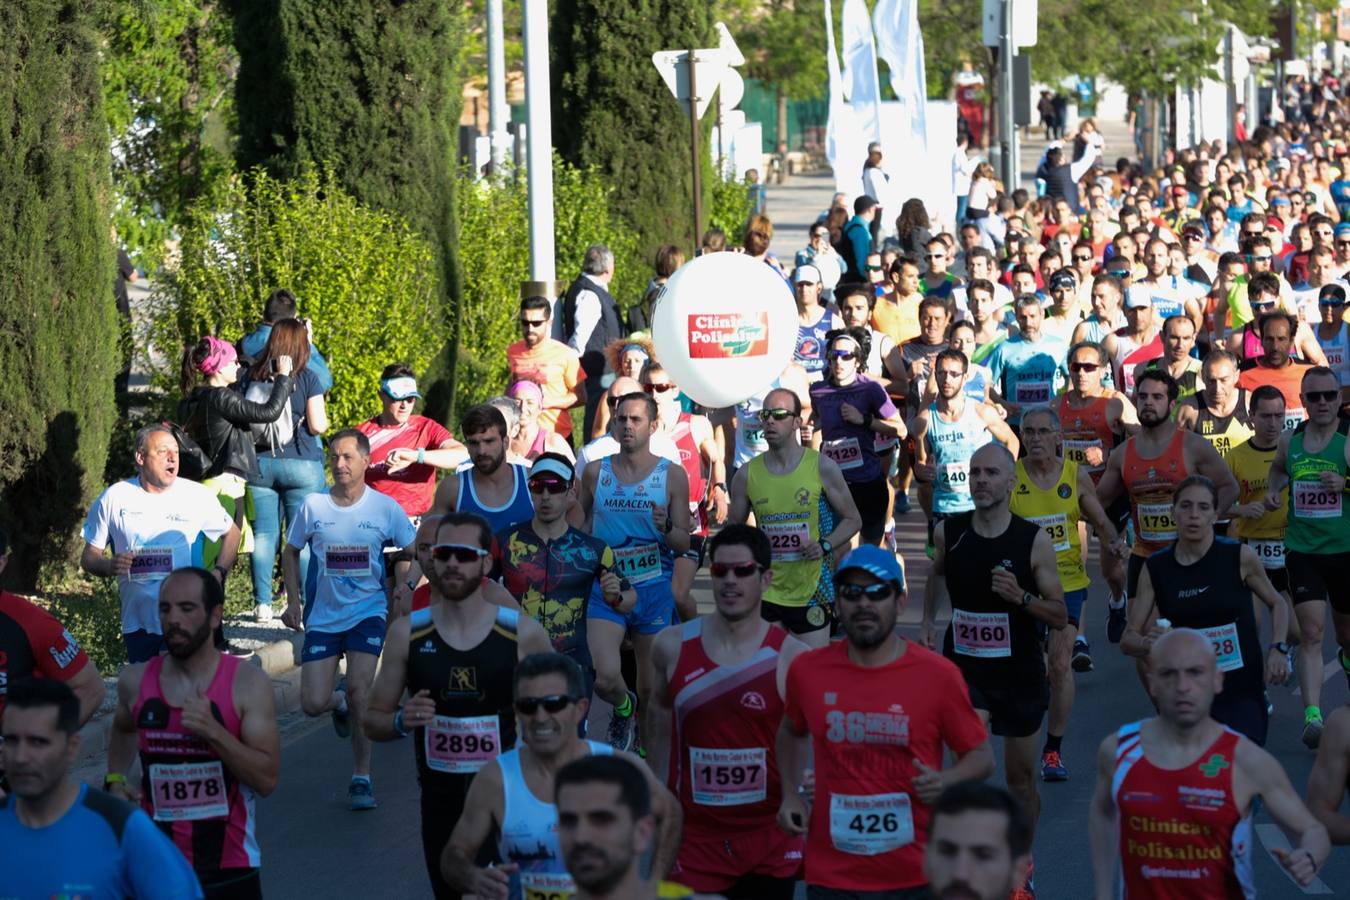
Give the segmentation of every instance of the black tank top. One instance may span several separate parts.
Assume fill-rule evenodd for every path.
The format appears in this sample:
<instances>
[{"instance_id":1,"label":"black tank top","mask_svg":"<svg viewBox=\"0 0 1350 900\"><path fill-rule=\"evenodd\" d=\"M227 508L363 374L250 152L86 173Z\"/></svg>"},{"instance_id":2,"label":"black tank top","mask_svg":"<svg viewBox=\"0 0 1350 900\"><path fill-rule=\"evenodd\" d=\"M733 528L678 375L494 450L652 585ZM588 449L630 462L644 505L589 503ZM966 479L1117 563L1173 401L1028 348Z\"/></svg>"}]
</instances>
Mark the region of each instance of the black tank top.
<instances>
[{"instance_id":1,"label":"black tank top","mask_svg":"<svg viewBox=\"0 0 1350 900\"><path fill-rule=\"evenodd\" d=\"M1204 631L1214 645L1224 676L1224 690L1262 691L1264 683L1264 661L1250 590L1243 581L1240 568L1240 544L1228 538L1215 538L1209 551L1195 563L1184 565L1176 561L1174 545L1163 549L1147 558L1146 564L1153 587L1158 616L1170 620L1173 627L1184 627Z\"/></svg>"},{"instance_id":2,"label":"black tank top","mask_svg":"<svg viewBox=\"0 0 1350 900\"><path fill-rule=\"evenodd\" d=\"M416 728L413 734L419 778L424 791L461 791L479 766L515 745L515 719L512 704L512 680L518 657L518 611L499 608L492 629L483 641L469 651L450 648L436 628L429 609L414 611L411 624L406 679L409 696L427 689L436 706L436 716L456 720L477 720L472 727L444 721L428 735L426 726ZM428 748L438 759L434 768L428 761ZM490 718L496 717L497 734L492 734Z\"/></svg>"},{"instance_id":3,"label":"black tank top","mask_svg":"<svg viewBox=\"0 0 1350 900\"><path fill-rule=\"evenodd\" d=\"M1036 619L1019 607L994 594L991 587L992 570L997 566L1011 571L1025 592L1039 593L1030 564L1031 550L1041 527L1014 514L1006 531L996 538L984 538L972 529L973 513L964 513L943 521L946 552L946 579L954 617L945 635L943 654L956 663L969 682L1008 684L1011 677L1044 677L1045 668Z\"/></svg>"}]
</instances>

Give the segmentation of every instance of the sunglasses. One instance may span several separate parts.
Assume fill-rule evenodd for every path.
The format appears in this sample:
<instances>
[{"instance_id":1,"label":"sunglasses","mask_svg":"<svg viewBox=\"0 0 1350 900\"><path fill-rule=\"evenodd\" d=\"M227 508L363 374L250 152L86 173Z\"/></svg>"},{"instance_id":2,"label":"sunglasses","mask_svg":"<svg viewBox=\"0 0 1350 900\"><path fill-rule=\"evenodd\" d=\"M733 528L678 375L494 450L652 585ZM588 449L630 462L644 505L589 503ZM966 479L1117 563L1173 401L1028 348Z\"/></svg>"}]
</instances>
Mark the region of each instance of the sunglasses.
<instances>
[{"instance_id":1,"label":"sunglasses","mask_svg":"<svg viewBox=\"0 0 1350 900\"><path fill-rule=\"evenodd\" d=\"M1077 262L1088 262L1093 260L1093 256L1089 255L1076 255L1072 258Z\"/></svg>"},{"instance_id":2,"label":"sunglasses","mask_svg":"<svg viewBox=\"0 0 1350 900\"><path fill-rule=\"evenodd\" d=\"M541 706L547 713L559 713L575 702L576 698L564 694L539 697L525 697L517 698L513 703L514 708L520 715L528 717L534 715Z\"/></svg>"},{"instance_id":3,"label":"sunglasses","mask_svg":"<svg viewBox=\"0 0 1350 900\"><path fill-rule=\"evenodd\" d=\"M1272 256L1268 255L1252 255L1248 258L1253 262L1264 262L1268 263L1272 260Z\"/></svg>"},{"instance_id":4,"label":"sunglasses","mask_svg":"<svg viewBox=\"0 0 1350 900\"><path fill-rule=\"evenodd\" d=\"M880 265L869 265L871 264L865 266L867 271L881 271L884 267Z\"/></svg>"},{"instance_id":5,"label":"sunglasses","mask_svg":"<svg viewBox=\"0 0 1350 900\"><path fill-rule=\"evenodd\" d=\"M1194 241L1198 241L1203 240L1203 236L1199 234L1195 233L1187 233L1183 234L1183 240Z\"/></svg>"},{"instance_id":6,"label":"sunglasses","mask_svg":"<svg viewBox=\"0 0 1350 900\"><path fill-rule=\"evenodd\" d=\"M533 319L520 318L519 321L523 327L530 328L541 327L547 323L548 319L531 320Z\"/></svg>"},{"instance_id":7,"label":"sunglasses","mask_svg":"<svg viewBox=\"0 0 1350 900\"><path fill-rule=\"evenodd\" d=\"M677 386L671 383L659 384L649 384L643 384L643 391L649 394L656 393L665 393L672 390L675 390Z\"/></svg>"},{"instance_id":8,"label":"sunglasses","mask_svg":"<svg viewBox=\"0 0 1350 900\"><path fill-rule=\"evenodd\" d=\"M620 397L614 396L608 396L606 399L606 404L608 408L612 410L616 407Z\"/></svg>"},{"instance_id":9,"label":"sunglasses","mask_svg":"<svg viewBox=\"0 0 1350 900\"><path fill-rule=\"evenodd\" d=\"M1345 246L1350 245L1350 240L1343 240L1337 239L1335 242L1337 246Z\"/></svg>"},{"instance_id":10,"label":"sunglasses","mask_svg":"<svg viewBox=\"0 0 1350 900\"><path fill-rule=\"evenodd\" d=\"M1265 301L1259 302L1251 300L1250 305L1253 311L1263 311L1273 309L1275 305L1275 301Z\"/></svg>"},{"instance_id":11,"label":"sunglasses","mask_svg":"<svg viewBox=\"0 0 1350 900\"><path fill-rule=\"evenodd\" d=\"M798 414L791 410L782 408L776 408L772 409L761 409L757 415L758 419L762 422L775 421L783 421L787 419L796 417Z\"/></svg>"},{"instance_id":12,"label":"sunglasses","mask_svg":"<svg viewBox=\"0 0 1350 900\"><path fill-rule=\"evenodd\" d=\"M840 360L854 360L857 358L857 354L853 351L849 350L835 350L830 352L830 358Z\"/></svg>"},{"instance_id":13,"label":"sunglasses","mask_svg":"<svg viewBox=\"0 0 1350 900\"><path fill-rule=\"evenodd\" d=\"M1332 390L1328 391L1311 391L1303 393L1303 397L1310 402L1317 402L1330 403L1338 400L1340 394L1339 390Z\"/></svg>"},{"instance_id":14,"label":"sunglasses","mask_svg":"<svg viewBox=\"0 0 1350 900\"><path fill-rule=\"evenodd\" d=\"M925 258L930 260L937 259L945 259L945 254L941 253L935 254L925 254Z\"/></svg>"},{"instance_id":15,"label":"sunglasses","mask_svg":"<svg viewBox=\"0 0 1350 900\"><path fill-rule=\"evenodd\" d=\"M565 493L571 485L567 482L556 478L535 477L528 480L527 484L530 492L536 494L547 493L551 495L559 495Z\"/></svg>"},{"instance_id":16,"label":"sunglasses","mask_svg":"<svg viewBox=\"0 0 1350 900\"><path fill-rule=\"evenodd\" d=\"M432 547L431 552L432 558L437 561L444 562L449 561L452 557L457 561L463 563L469 563L488 555L488 551L475 546L456 544L439 544Z\"/></svg>"},{"instance_id":17,"label":"sunglasses","mask_svg":"<svg viewBox=\"0 0 1350 900\"><path fill-rule=\"evenodd\" d=\"M865 598L873 602L879 602L888 598L892 592L892 588L889 584L879 583L864 586L855 584L839 584L836 589L837 598L841 600L856 601Z\"/></svg>"},{"instance_id":18,"label":"sunglasses","mask_svg":"<svg viewBox=\"0 0 1350 900\"><path fill-rule=\"evenodd\" d=\"M1325 299L1320 299L1318 305L1322 307L1330 307L1343 306L1347 304L1347 299L1327 298Z\"/></svg>"},{"instance_id":19,"label":"sunglasses","mask_svg":"<svg viewBox=\"0 0 1350 900\"><path fill-rule=\"evenodd\" d=\"M1098 371L1101 367L1099 364L1091 363L1084 363L1074 362L1069 365L1070 371L1076 373L1082 372L1091 373Z\"/></svg>"},{"instance_id":20,"label":"sunglasses","mask_svg":"<svg viewBox=\"0 0 1350 900\"><path fill-rule=\"evenodd\" d=\"M737 578L748 578L761 570L757 563L748 562L739 564L713 563L709 566L711 575L716 578L724 578L733 573Z\"/></svg>"}]
</instances>

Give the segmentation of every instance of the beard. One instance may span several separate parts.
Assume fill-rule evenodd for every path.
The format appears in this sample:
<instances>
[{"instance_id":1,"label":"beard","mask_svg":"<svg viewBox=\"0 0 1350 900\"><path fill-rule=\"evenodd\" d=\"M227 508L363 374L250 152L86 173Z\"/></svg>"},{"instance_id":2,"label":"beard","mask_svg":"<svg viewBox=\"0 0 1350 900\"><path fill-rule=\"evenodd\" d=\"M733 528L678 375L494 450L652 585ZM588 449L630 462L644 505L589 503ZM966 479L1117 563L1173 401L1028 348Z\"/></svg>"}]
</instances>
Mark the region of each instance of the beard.
<instances>
[{"instance_id":1,"label":"beard","mask_svg":"<svg viewBox=\"0 0 1350 900\"><path fill-rule=\"evenodd\" d=\"M208 619L197 631L189 633L176 629L172 632L166 632L164 637L169 654L175 658L181 660L190 658L202 647L210 636L213 629ZM168 640L171 635L184 635L187 639L186 643L178 646Z\"/></svg>"},{"instance_id":2,"label":"beard","mask_svg":"<svg viewBox=\"0 0 1350 900\"><path fill-rule=\"evenodd\" d=\"M1170 403L1168 409L1159 414L1150 409L1141 408L1138 412L1138 417L1141 424L1148 427L1155 427L1168 420L1170 413Z\"/></svg>"},{"instance_id":3,"label":"beard","mask_svg":"<svg viewBox=\"0 0 1350 900\"><path fill-rule=\"evenodd\" d=\"M446 599L453 601L460 601L470 596L479 588L481 577L471 578L458 572L444 571L437 574L436 585L439 593Z\"/></svg>"},{"instance_id":4,"label":"beard","mask_svg":"<svg viewBox=\"0 0 1350 900\"><path fill-rule=\"evenodd\" d=\"M843 628L850 642L859 649L870 650L883 644L893 631L895 624L895 614L893 610L888 616L880 613L861 615L857 613L843 620Z\"/></svg>"},{"instance_id":5,"label":"beard","mask_svg":"<svg viewBox=\"0 0 1350 900\"><path fill-rule=\"evenodd\" d=\"M496 472L506 459L505 446L504 444L502 455L495 457L489 457L485 455L473 457L473 463L474 469L483 475L490 475Z\"/></svg>"}]
</instances>

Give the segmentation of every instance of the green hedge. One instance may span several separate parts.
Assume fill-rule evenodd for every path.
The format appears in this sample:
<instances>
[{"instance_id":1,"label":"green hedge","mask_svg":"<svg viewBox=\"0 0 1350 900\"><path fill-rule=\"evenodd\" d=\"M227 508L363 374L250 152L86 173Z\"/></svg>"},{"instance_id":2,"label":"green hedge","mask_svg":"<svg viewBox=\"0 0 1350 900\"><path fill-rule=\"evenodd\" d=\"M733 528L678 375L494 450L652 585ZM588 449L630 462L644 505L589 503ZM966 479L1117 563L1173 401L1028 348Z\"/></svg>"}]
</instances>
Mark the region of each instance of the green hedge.
<instances>
[{"instance_id":1,"label":"green hedge","mask_svg":"<svg viewBox=\"0 0 1350 900\"><path fill-rule=\"evenodd\" d=\"M256 169L245 179L235 179L224 192L194 204L182 236L179 258L153 294L153 342L160 364L154 380L168 393L176 397L177 364L183 346L208 332L233 342L259 324L263 302L273 289L286 286L299 297L301 315L312 319L315 343L328 357L336 385L328 396L328 412L335 430L364 420L377 412L380 370L388 363L402 361L423 372L450 332L438 298L437 273L431 244L394 215L360 206L330 175L308 170L293 181L281 182Z\"/></svg>"}]
</instances>

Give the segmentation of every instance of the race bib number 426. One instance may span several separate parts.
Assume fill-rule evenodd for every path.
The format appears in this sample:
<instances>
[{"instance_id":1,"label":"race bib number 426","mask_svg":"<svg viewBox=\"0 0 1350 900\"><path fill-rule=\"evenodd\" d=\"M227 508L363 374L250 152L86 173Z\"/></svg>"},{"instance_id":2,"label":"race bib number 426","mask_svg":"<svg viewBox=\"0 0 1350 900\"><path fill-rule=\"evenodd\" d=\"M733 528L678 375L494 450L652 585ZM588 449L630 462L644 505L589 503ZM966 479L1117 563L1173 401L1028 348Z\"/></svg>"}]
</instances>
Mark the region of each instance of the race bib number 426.
<instances>
[{"instance_id":1,"label":"race bib number 426","mask_svg":"<svg viewBox=\"0 0 1350 900\"><path fill-rule=\"evenodd\" d=\"M831 795L830 800L829 824L832 845L839 851L862 856L873 856L889 852L911 843L915 837L910 798L904 793L872 795Z\"/></svg>"}]
</instances>

